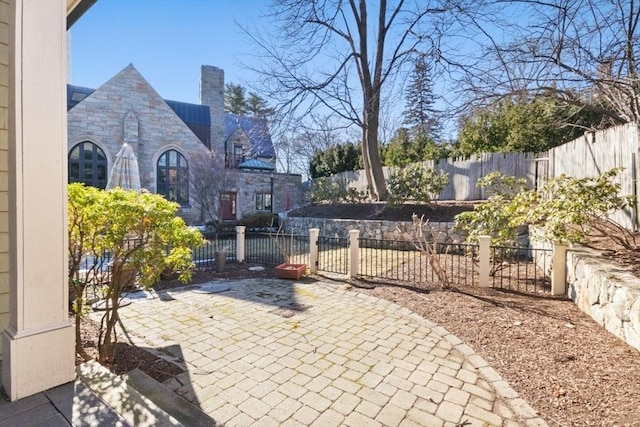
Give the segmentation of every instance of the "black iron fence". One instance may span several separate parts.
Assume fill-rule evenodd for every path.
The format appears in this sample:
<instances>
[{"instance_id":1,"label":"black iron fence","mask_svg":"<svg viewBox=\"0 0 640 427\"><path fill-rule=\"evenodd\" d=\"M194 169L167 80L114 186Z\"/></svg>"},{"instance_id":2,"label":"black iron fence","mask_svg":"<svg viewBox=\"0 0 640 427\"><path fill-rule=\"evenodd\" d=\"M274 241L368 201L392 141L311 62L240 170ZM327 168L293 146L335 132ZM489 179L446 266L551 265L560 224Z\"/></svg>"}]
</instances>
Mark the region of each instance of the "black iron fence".
<instances>
[{"instance_id":1,"label":"black iron fence","mask_svg":"<svg viewBox=\"0 0 640 427\"><path fill-rule=\"evenodd\" d=\"M448 282L457 284L472 285L477 282L478 270L476 261L478 249L477 245L443 243L431 244L430 248L435 250L431 257L424 250L419 250L420 242L359 238L360 251L359 272L362 277L373 279L378 278L386 280L409 282L417 284L438 283L439 279L438 271L444 272Z\"/></svg>"},{"instance_id":2,"label":"black iron fence","mask_svg":"<svg viewBox=\"0 0 640 427\"><path fill-rule=\"evenodd\" d=\"M318 236L318 270L331 273L344 274L348 274L349 250L349 238Z\"/></svg>"},{"instance_id":3,"label":"black iron fence","mask_svg":"<svg viewBox=\"0 0 640 427\"><path fill-rule=\"evenodd\" d=\"M551 283L550 268L553 255L552 249L540 249L516 247L491 246L491 278L490 283L492 287L496 288L512 290L520 292L530 292L537 293L551 291Z\"/></svg>"},{"instance_id":4,"label":"black iron fence","mask_svg":"<svg viewBox=\"0 0 640 427\"><path fill-rule=\"evenodd\" d=\"M286 261L287 257L289 262L309 265L310 260L309 255L309 235L278 235L277 237L271 233L249 232L245 234L245 261L253 263L259 263L269 265L278 265Z\"/></svg>"},{"instance_id":5,"label":"black iron fence","mask_svg":"<svg viewBox=\"0 0 640 427\"><path fill-rule=\"evenodd\" d=\"M215 266L215 260L218 255L225 254L227 262L231 262L236 261L237 245L237 238L235 232L224 232L218 233L205 234L207 239L205 244L201 247L192 249L192 257L196 267L210 267Z\"/></svg>"},{"instance_id":6,"label":"black iron fence","mask_svg":"<svg viewBox=\"0 0 640 427\"><path fill-rule=\"evenodd\" d=\"M429 248L435 252L429 256L419 242L358 238L358 269L360 278L407 282L430 285L441 283L443 274L449 284L471 286L479 285L479 246L459 243L437 243ZM553 250L516 247L491 246L489 256L489 286L522 292L548 292L551 287L550 267L553 254ZM249 232L245 234L245 258L246 262L277 266L285 261L310 266L310 237L306 235L280 235L275 237L273 233ZM318 249L317 267L318 271L349 275L350 240L346 238L319 236L317 241ZM203 247L193 249L193 259L196 267L210 267L216 265L216 257L223 253L228 263L237 261L237 236L234 232L211 235ZM103 285L110 283L112 259L110 252L98 257L88 256L83 259L77 277L72 279L85 282L89 293L98 298Z\"/></svg>"}]
</instances>

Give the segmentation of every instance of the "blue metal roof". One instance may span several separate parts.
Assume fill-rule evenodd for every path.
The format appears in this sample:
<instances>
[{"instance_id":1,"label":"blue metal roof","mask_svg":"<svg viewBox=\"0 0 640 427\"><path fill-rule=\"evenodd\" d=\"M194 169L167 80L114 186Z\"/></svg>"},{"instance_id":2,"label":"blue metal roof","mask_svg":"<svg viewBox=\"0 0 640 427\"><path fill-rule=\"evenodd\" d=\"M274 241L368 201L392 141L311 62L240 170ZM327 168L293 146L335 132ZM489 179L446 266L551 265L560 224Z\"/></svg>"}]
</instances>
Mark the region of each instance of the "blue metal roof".
<instances>
[{"instance_id":1,"label":"blue metal roof","mask_svg":"<svg viewBox=\"0 0 640 427\"><path fill-rule=\"evenodd\" d=\"M243 130L249 139L252 146L250 156L255 157L271 158L276 156L270 133L268 128L268 124L266 120L262 119L241 116L229 113L226 113L224 122L225 126L225 141L227 141L234 132L239 128Z\"/></svg>"},{"instance_id":2,"label":"blue metal roof","mask_svg":"<svg viewBox=\"0 0 640 427\"><path fill-rule=\"evenodd\" d=\"M168 100L164 100L168 105L209 149L211 148L210 133L211 125L210 110L209 106L194 104Z\"/></svg>"},{"instance_id":3,"label":"blue metal roof","mask_svg":"<svg viewBox=\"0 0 640 427\"><path fill-rule=\"evenodd\" d=\"M67 110L69 110L95 91L95 89L88 88L77 86L67 85Z\"/></svg>"},{"instance_id":4,"label":"blue metal roof","mask_svg":"<svg viewBox=\"0 0 640 427\"><path fill-rule=\"evenodd\" d=\"M250 159L239 164L237 168L244 169L248 169L269 170L275 170L275 167L270 164L264 162L256 159Z\"/></svg>"}]
</instances>

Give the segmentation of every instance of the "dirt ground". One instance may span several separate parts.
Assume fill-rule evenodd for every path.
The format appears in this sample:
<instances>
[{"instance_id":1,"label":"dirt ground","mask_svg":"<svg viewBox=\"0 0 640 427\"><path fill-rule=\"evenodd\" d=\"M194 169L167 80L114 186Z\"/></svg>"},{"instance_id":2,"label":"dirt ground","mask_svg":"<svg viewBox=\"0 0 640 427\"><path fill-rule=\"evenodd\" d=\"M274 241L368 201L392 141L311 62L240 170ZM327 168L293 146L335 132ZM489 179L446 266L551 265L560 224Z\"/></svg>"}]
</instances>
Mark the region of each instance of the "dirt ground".
<instances>
[{"instance_id":1,"label":"dirt ground","mask_svg":"<svg viewBox=\"0 0 640 427\"><path fill-rule=\"evenodd\" d=\"M495 368L541 415L552 426L640 426L640 353L606 331L578 309L574 303L566 299L552 297L545 294L520 293L491 289L484 290L469 286L461 286L443 290L434 285L394 281L394 283L351 281L352 290L369 294L395 302L442 326L471 346ZM118 374L138 367L161 382L181 372L179 368L160 360L143 350L120 343L115 363L110 368ZM273 277L273 267L260 272L250 271L247 264L228 264L225 273L218 273L209 268L195 272L192 284L222 278ZM85 343L91 351L96 325L89 324L85 329ZM178 281L159 282L157 289L163 289L180 286ZM445 209L438 214L442 218L453 215Z\"/></svg>"}]
</instances>

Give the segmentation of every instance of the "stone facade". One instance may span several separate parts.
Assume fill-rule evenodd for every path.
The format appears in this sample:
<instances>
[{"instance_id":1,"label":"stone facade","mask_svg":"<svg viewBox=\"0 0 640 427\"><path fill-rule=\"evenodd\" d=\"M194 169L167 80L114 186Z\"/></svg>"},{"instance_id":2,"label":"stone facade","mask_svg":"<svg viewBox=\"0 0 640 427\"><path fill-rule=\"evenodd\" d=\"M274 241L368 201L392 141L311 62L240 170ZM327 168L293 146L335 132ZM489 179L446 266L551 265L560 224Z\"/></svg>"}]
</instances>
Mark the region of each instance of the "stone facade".
<instances>
[{"instance_id":1,"label":"stone facade","mask_svg":"<svg viewBox=\"0 0 640 427\"><path fill-rule=\"evenodd\" d=\"M302 200L301 176L290 174L262 172L257 172L239 171L238 175L237 200L238 200L237 215L238 219L256 212L256 195L260 193L268 193L272 194L273 207L272 210L275 213L292 209L297 206L297 201Z\"/></svg>"},{"instance_id":2,"label":"stone facade","mask_svg":"<svg viewBox=\"0 0 640 427\"><path fill-rule=\"evenodd\" d=\"M157 166L159 158L169 150L175 150L183 156L189 165L198 164L213 151L217 155L224 155L225 148L224 71L216 67L202 65L200 88L201 103L210 117L210 124L198 123L199 130L195 131L173 109L174 101L165 101L131 64L96 90L81 88L85 92L73 93L69 102L68 121L68 149L69 153L79 143L87 141L96 145L104 152L107 159L107 168L110 169L124 141L130 144L138 160L141 186L153 193L157 193ZM256 194L260 192L271 192L271 175L274 175L272 199L275 211L299 205L302 198L300 175L287 175L260 171L238 170L238 182L233 190L237 195L237 218L256 212ZM179 214L190 224L200 224L202 216L192 187L188 205L181 207ZM244 132L234 132L234 138L244 137L243 144L249 148L252 143ZM180 103L186 109L200 107L196 105ZM193 132L200 132L205 125L205 138ZM74 100L73 96L83 95L80 100ZM271 163L275 168L275 157ZM211 151L207 146L210 142Z\"/></svg>"},{"instance_id":3,"label":"stone facade","mask_svg":"<svg viewBox=\"0 0 640 427\"><path fill-rule=\"evenodd\" d=\"M200 93L200 101L202 105L206 105L210 106L212 151L223 154L224 150L224 73L222 69L204 64L201 68Z\"/></svg>"},{"instance_id":4,"label":"stone facade","mask_svg":"<svg viewBox=\"0 0 640 427\"><path fill-rule=\"evenodd\" d=\"M208 155L208 150L154 89L140 74L133 65L129 65L107 82L68 111L68 147L69 151L77 144L84 141L92 142L101 148L107 156L108 166L112 164L126 136L138 159L141 186L154 193L157 191L156 166L161 155L168 150L175 150L182 154L189 163ZM198 221L197 209L183 208L180 213L189 222ZM190 205L194 207L195 201L190 199Z\"/></svg>"},{"instance_id":5,"label":"stone facade","mask_svg":"<svg viewBox=\"0 0 640 427\"><path fill-rule=\"evenodd\" d=\"M640 351L640 280L633 274L612 264L602 257L587 249L570 249L567 254L567 273L568 295L581 309L607 330Z\"/></svg>"},{"instance_id":6,"label":"stone facade","mask_svg":"<svg viewBox=\"0 0 640 427\"><path fill-rule=\"evenodd\" d=\"M383 221L316 218L296 217L287 217L285 223L287 233L307 235L310 228L319 228L321 236L336 237L348 237L349 230L359 230L361 238L384 240L398 240L417 239L416 231L413 227L413 223L405 221ZM429 224L434 231L438 240L443 243L463 243L466 237L453 229L455 223L449 222L435 222Z\"/></svg>"},{"instance_id":7,"label":"stone facade","mask_svg":"<svg viewBox=\"0 0 640 427\"><path fill-rule=\"evenodd\" d=\"M640 351L640 280L633 274L615 265L602 256L590 249L583 247L572 247L567 250L566 265L566 275L567 295L579 308L607 330ZM533 248L550 249L553 244L543 238L539 230L531 229L531 244ZM551 274L552 264L549 257L541 257L536 259L537 267L543 269L547 274Z\"/></svg>"}]
</instances>

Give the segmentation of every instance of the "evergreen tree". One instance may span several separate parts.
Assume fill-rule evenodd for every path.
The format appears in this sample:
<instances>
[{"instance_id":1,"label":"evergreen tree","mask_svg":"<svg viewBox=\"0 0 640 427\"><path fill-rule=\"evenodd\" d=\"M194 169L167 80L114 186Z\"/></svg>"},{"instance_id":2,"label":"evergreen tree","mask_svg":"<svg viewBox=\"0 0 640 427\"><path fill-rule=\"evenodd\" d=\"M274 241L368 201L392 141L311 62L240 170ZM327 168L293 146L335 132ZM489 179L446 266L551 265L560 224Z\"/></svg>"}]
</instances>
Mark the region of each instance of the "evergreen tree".
<instances>
[{"instance_id":1,"label":"evergreen tree","mask_svg":"<svg viewBox=\"0 0 640 427\"><path fill-rule=\"evenodd\" d=\"M410 76L410 83L405 93L406 103L404 114L404 124L409 126L412 138L420 137L422 138L427 137L437 142L439 139L440 130L439 111L434 108L436 98L433 92L431 77L431 67L427 60L425 55L420 55L415 61L413 70Z\"/></svg>"},{"instance_id":2,"label":"evergreen tree","mask_svg":"<svg viewBox=\"0 0 640 427\"><path fill-rule=\"evenodd\" d=\"M247 108L247 112L249 116L262 119L268 119L274 114L274 110L268 105L267 101L254 92L250 92L248 97L246 101Z\"/></svg>"},{"instance_id":3,"label":"evergreen tree","mask_svg":"<svg viewBox=\"0 0 640 427\"><path fill-rule=\"evenodd\" d=\"M247 115L249 107L245 96L246 90L243 86L238 84L229 83L225 85L224 100L225 112L243 116Z\"/></svg>"},{"instance_id":4,"label":"evergreen tree","mask_svg":"<svg viewBox=\"0 0 640 427\"><path fill-rule=\"evenodd\" d=\"M458 138L458 144L461 154L466 155L483 152L541 152L570 141L582 135L585 129L596 127L602 121L602 115L595 113L587 108L568 106L554 96L540 96L530 99L503 99L487 107L476 110L462 120Z\"/></svg>"},{"instance_id":5,"label":"evergreen tree","mask_svg":"<svg viewBox=\"0 0 640 427\"><path fill-rule=\"evenodd\" d=\"M342 172L362 169L362 157L360 144L347 143L335 145L323 151L319 150L315 151L310 162L310 175L312 178L327 177Z\"/></svg>"}]
</instances>

